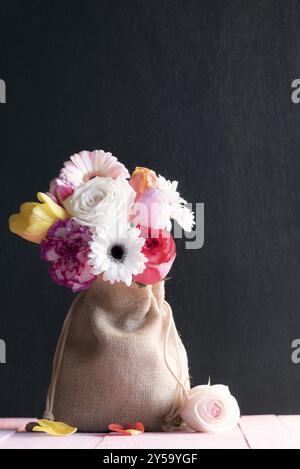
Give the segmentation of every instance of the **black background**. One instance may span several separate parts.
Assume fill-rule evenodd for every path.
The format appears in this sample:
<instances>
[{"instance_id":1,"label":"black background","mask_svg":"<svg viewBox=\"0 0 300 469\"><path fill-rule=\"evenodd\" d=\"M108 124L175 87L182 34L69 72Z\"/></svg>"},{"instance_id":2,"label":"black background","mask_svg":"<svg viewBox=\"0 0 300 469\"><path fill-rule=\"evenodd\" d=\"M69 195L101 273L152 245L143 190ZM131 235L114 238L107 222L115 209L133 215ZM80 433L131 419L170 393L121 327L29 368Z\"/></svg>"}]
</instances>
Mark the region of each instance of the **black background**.
<instances>
[{"instance_id":1,"label":"black background","mask_svg":"<svg viewBox=\"0 0 300 469\"><path fill-rule=\"evenodd\" d=\"M42 412L57 336L74 294L50 282L46 264L40 261L38 247L10 234L7 225L8 215L17 211L21 202L35 200L36 191L46 191L50 180L73 152L101 148L112 151L131 170L137 165L143 165L180 182L180 189L187 201L205 203L205 246L200 250L185 250L183 241L177 241L178 255L167 290L168 299L173 307L177 324L188 351L194 384L206 383L210 375L213 383L227 383L238 399L243 413L300 413L300 367L291 363L291 341L300 336L300 205L300 107L291 102L291 81L300 76L300 2L291 0L190 0L24 1L0 0L0 77L7 83L7 104L0 105L1 225L1 278L0 338L7 341L7 365L0 365L0 416L39 416Z\"/></svg>"}]
</instances>

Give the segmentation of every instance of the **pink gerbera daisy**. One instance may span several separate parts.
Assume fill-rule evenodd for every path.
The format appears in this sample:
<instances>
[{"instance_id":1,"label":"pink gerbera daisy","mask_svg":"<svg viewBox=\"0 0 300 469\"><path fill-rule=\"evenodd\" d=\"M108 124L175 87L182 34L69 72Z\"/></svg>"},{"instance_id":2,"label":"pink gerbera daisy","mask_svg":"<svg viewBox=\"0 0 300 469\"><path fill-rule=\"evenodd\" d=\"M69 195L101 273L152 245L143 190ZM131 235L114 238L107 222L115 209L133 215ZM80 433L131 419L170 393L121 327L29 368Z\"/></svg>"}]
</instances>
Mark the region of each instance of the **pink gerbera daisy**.
<instances>
[{"instance_id":1,"label":"pink gerbera daisy","mask_svg":"<svg viewBox=\"0 0 300 469\"><path fill-rule=\"evenodd\" d=\"M72 155L70 160L64 163L64 167L61 171L59 177L67 181L75 188L84 183L97 176L104 177L110 177L115 179L122 175L125 178L129 178L130 176L128 171L124 165L118 161L116 157L109 152L105 152L102 150L96 150L92 152L85 151Z\"/></svg>"},{"instance_id":2,"label":"pink gerbera daisy","mask_svg":"<svg viewBox=\"0 0 300 469\"><path fill-rule=\"evenodd\" d=\"M72 155L69 160L64 163L64 167L60 172L59 176L51 182L49 192L58 203L62 204L65 199L72 194L77 187L93 178L98 176L103 177L111 177L112 179L116 179L121 176L125 178L129 178L130 174L124 165L118 161L118 159L109 152L105 152L102 150L96 150L92 152L85 151Z\"/></svg>"}]
</instances>

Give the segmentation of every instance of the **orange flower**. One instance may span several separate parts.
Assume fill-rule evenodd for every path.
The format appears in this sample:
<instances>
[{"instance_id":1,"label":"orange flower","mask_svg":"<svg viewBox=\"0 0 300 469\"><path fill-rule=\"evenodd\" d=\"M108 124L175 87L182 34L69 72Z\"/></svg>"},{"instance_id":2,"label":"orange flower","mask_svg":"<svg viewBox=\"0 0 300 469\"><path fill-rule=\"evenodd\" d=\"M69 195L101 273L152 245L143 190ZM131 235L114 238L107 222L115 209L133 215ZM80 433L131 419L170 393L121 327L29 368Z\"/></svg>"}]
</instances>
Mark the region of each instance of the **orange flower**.
<instances>
[{"instance_id":1,"label":"orange flower","mask_svg":"<svg viewBox=\"0 0 300 469\"><path fill-rule=\"evenodd\" d=\"M126 436L135 436L144 433L145 429L143 424L139 422L137 422L133 424L126 424L125 426L117 424L110 424L108 428L109 428L110 432L111 435Z\"/></svg>"},{"instance_id":2,"label":"orange flower","mask_svg":"<svg viewBox=\"0 0 300 469\"><path fill-rule=\"evenodd\" d=\"M136 168L131 177L130 181L129 181L132 187L135 191L137 193L136 200L142 195L145 189L150 188L154 189L158 188L158 179L156 174L154 171L144 167L136 167Z\"/></svg>"}]
</instances>

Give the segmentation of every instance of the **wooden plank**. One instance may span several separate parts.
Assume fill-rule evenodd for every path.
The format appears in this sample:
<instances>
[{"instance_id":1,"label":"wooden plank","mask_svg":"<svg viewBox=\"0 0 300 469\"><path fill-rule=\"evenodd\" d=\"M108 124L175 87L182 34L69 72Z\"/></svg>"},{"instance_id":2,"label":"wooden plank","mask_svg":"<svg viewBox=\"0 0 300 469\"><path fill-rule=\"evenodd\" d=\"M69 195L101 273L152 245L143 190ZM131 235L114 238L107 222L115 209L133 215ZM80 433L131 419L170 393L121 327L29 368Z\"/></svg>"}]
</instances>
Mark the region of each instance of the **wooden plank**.
<instances>
[{"instance_id":1,"label":"wooden plank","mask_svg":"<svg viewBox=\"0 0 300 469\"><path fill-rule=\"evenodd\" d=\"M288 415L286 416L278 416L278 417L281 422L294 437L300 445L300 415Z\"/></svg>"},{"instance_id":2,"label":"wooden plank","mask_svg":"<svg viewBox=\"0 0 300 469\"><path fill-rule=\"evenodd\" d=\"M97 449L151 449L236 449L248 449L248 446L240 429L236 428L234 431L226 435L215 435L200 433L175 432L171 433L147 433L137 436L130 437L114 436L106 436L97 447Z\"/></svg>"},{"instance_id":3,"label":"wooden plank","mask_svg":"<svg viewBox=\"0 0 300 469\"><path fill-rule=\"evenodd\" d=\"M2 441L0 439L0 449L92 449L96 448L103 438L103 437L96 434L83 434L77 433L67 437L52 437L44 434L30 433L16 433Z\"/></svg>"},{"instance_id":4,"label":"wooden plank","mask_svg":"<svg viewBox=\"0 0 300 469\"><path fill-rule=\"evenodd\" d=\"M240 423L240 427L249 445L253 449L300 449L300 445L295 438L275 415L266 415L264 416L252 416L242 417Z\"/></svg>"},{"instance_id":5,"label":"wooden plank","mask_svg":"<svg viewBox=\"0 0 300 469\"><path fill-rule=\"evenodd\" d=\"M0 430L0 449L1 447L1 443L2 443L7 439L14 435L15 432L12 430Z\"/></svg>"},{"instance_id":6,"label":"wooden plank","mask_svg":"<svg viewBox=\"0 0 300 469\"><path fill-rule=\"evenodd\" d=\"M146 433L139 436L131 437L108 436L97 434L75 434L68 437L52 437L43 434L21 433L15 433L14 429L19 428L27 422L35 419L0 419L0 448L41 449L78 449L153 449L245 449L249 446L254 449L300 449L300 416L281 416L268 415L264 416L256 416L242 417L239 428L226 435L216 435L196 433L182 433L178 432L168 433Z\"/></svg>"},{"instance_id":7,"label":"wooden plank","mask_svg":"<svg viewBox=\"0 0 300 469\"><path fill-rule=\"evenodd\" d=\"M26 424L28 423L36 420L36 418L3 418L1 419L0 420L0 430L16 430L16 431L22 428L25 429Z\"/></svg>"}]
</instances>

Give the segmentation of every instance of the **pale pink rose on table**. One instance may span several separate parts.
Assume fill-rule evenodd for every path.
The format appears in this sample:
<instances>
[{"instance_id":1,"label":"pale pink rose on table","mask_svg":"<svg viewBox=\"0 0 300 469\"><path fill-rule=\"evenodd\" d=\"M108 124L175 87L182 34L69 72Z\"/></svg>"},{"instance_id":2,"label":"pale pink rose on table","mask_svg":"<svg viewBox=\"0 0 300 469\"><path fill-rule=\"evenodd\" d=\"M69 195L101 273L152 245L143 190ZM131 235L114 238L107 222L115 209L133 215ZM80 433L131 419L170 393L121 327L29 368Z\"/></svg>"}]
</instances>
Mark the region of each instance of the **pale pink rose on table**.
<instances>
[{"instance_id":1,"label":"pale pink rose on table","mask_svg":"<svg viewBox=\"0 0 300 469\"><path fill-rule=\"evenodd\" d=\"M237 426L240 418L240 412L238 404L236 400L231 394L227 386L219 385L209 386L211 385L197 386L188 391L188 396L184 405L180 413L181 417L189 427L198 432L205 432L219 434L230 432Z\"/></svg>"}]
</instances>

